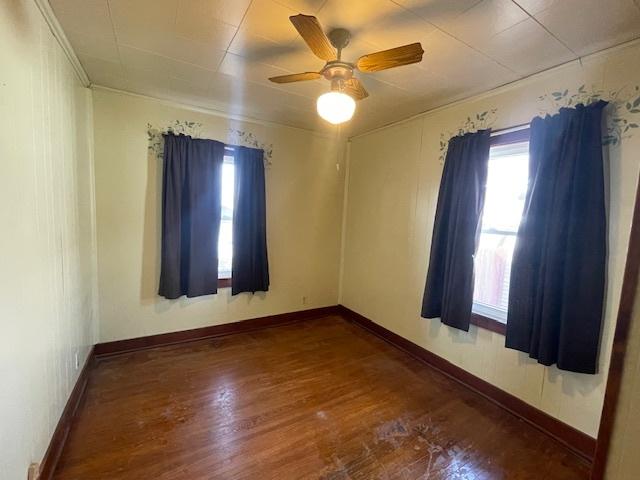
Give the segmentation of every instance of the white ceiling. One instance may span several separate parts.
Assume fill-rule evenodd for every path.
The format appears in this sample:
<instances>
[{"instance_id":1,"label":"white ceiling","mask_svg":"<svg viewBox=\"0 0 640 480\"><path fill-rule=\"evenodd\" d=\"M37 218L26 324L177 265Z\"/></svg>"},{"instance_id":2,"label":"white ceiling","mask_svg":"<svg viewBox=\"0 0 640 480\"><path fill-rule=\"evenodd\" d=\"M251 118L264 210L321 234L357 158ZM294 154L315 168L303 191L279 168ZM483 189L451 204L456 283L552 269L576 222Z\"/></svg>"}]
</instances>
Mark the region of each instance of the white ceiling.
<instances>
[{"instance_id":1,"label":"white ceiling","mask_svg":"<svg viewBox=\"0 0 640 480\"><path fill-rule=\"evenodd\" d=\"M342 58L353 62L362 54L420 41L425 51L422 63L359 76L371 95L361 102L349 127L354 134L481 92L608 47L640 37L640 0L50 0L53 10L93 84L110 87L310 129L328 127L315 113L315 99L330 87L326 79L277 86L266 79L271 76L321 69L323 62L312 55L287 18L298 13L316 15L325 29L341 26L351 30L353 37Z\"/></svg>"}]
</instances>

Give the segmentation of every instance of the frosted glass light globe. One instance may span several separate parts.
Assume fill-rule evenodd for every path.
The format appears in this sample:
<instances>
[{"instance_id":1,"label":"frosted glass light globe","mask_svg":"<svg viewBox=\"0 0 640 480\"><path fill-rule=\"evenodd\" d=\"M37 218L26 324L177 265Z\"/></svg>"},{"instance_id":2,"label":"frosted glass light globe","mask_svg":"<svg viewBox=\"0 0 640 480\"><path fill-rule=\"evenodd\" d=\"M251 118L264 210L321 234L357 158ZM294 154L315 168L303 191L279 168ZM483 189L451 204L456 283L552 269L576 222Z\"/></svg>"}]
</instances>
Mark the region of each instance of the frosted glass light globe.
<instances>
[{"instance_id":1,"label":"frosted glass light globe","mask_svg":"<svg viewBox=\"0 0 640 480\"><path fill-rule=\"evenodd\" d=\"M317 100L317 109L319 116L333 124L339 124L347 121L351 119L354 113L356 105L354 99L350 96L344 93L336 91L331 91L320 96Z\"/></svg>"}]
</instances>

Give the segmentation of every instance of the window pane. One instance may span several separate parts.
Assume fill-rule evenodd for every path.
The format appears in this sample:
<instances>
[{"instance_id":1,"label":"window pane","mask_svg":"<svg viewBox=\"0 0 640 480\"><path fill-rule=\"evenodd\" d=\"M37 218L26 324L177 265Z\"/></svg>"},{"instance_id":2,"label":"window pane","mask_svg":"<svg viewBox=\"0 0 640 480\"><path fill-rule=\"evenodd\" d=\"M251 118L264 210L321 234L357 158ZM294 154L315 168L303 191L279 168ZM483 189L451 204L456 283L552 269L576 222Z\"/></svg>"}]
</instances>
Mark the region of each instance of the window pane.
<instances>
[{"instance_id":1,"label":"window pane","mask_svg":"<svg viewBox=\"0 0 640 480\"><path fill-rule=\"evenodd\" d=\"M481 314L500 320L506 320L506 315L508 304L508 294L511 263L516 236L490 233L482 233L475 259L475 272L474 303L490 307L498 312L486 312Z\"/></svg>"},{"instance_id":2,"label":"window pane","mask_svg":"<svg viewBox=\"0 0 640 480\"><path fill-rule=\"evenodd\" d=\"M221 200L222 206L220 230L219 234L218 253L219 258L218 275L219 278L231 278L232 254L232 227L233 213L234 191L234 172L233 157L225 156L222 171L222 187Z\"/></svg>"},{"instance_id":3,"label":"window pane","mask_svg":"<svg viewBox=\"0 0 640 480\"><path fill-rule=\"evenodd\" d=\"M484 209L482 221L482 227L484 231L493 229L504 231L516 232L520 222L526 192L528 173L528 143L491 147Z\"/></svg>"},{"instance_id":4,"label":"window pane","mask_svg":"<svg viewBox=\"0 0 640 480\"><path fill-rule=\"evenodd\" d=\"M482 231L478 248L475 257L474 312L506 323L511 264L517 232L521 217L526 193L528 173L528 142L491 147L484 209L482 220Z\"/></svg>"}]
</instances>

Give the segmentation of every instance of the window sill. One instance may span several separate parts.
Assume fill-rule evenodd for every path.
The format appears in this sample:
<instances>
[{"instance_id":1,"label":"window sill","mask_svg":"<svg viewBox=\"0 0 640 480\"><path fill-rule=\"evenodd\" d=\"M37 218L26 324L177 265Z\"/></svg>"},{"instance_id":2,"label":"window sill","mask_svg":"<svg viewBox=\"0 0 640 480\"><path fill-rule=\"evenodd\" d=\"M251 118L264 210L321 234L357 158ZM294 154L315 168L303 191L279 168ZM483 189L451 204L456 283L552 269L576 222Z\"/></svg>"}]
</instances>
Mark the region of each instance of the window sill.
<instances>
[{"instance_id":1,"label":"window sill","mask_svg":"<svg viewBox=\"0 0 640 480\"><path fill-rule=\"evenodd\" d=\"M230 278L219 278L218 281L218 288L230 288L231 286L232 279Z\"/></svg>"},{"instance_id":2,"label":"window sill","mask_svg":"<svg viewBox=\"0 0 640 480\"><path fill-rule=\"evenodd\" d=\"M476 313L472 313L470 323L476 326L504 336L506 333L506 324L485 316Z\"/></svg>"}]
</instances>

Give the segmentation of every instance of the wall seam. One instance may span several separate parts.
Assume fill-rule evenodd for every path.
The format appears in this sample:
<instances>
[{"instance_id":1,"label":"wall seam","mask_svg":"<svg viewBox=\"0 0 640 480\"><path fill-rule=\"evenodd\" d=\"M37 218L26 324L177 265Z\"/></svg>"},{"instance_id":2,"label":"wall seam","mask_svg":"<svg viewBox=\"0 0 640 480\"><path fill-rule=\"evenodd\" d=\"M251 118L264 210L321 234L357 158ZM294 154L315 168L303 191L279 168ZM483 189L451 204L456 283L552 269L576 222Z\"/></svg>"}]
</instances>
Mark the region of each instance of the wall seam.
<instances>
[{"instance_id":1,"label":"wall seam","mask_svg":"<svg viewBox=\"0 0 640 480\"><path fill-rule=\"evenodd\" d=\"M339 268L338 291L338 304L342 304L343 298L344 265L346 242L347 216L349 183L350 175L350 165L351 141L347 140L345 143L345 162L345 176L343 188L343 193L341 229L341 240L340 251Z\"/></svg>"}]
</instances>

